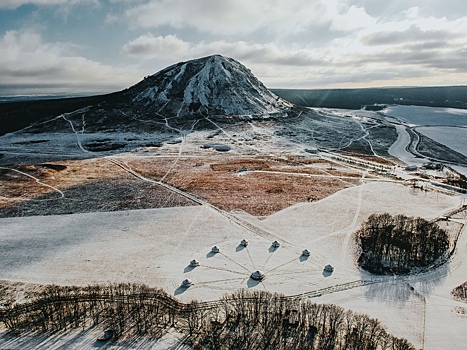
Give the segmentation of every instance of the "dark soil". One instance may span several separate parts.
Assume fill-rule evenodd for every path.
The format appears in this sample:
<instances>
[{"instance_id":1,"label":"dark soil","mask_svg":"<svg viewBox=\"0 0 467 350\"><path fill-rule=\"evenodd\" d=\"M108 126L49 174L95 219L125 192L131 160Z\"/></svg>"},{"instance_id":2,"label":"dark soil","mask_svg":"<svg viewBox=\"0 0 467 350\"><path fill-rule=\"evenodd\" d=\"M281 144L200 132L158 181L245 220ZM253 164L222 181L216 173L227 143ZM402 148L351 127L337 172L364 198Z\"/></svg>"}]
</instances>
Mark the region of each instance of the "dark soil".
<instances>
[{"instance_id":1,"label":"dark soil","mask_svg":"<svg viewBox=\"0 0 467 350\"><path fill-rule=\"evenodd\" d=\"M66 197L62 199L59 193L55 192L43 195L33 199L0 210L0 218L46 215L57 215L96 212L104 212L124 210L146 209L170 207L191 206L197 204L190 200L155 184L145 183L137 179L122 180L113 180L99 181L83 184L62 190Z\"/></svg>"}]
</instances>

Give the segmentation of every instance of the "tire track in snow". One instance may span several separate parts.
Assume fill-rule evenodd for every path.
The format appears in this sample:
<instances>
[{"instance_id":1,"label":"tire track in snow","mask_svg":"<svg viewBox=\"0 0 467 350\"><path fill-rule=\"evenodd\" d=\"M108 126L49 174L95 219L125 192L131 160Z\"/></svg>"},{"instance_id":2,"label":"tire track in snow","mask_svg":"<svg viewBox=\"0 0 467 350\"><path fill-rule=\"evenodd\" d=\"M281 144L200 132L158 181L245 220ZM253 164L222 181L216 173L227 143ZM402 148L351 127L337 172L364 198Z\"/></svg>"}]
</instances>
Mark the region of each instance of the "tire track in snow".
<instances>
[{"instance_id":1,"label":"tire track in snow","mask_svg":"<svg viewBox=\"0 0 467 350\"><path fill-rule=\"evenodd\" d=\"M218 253L223 256L223 257L237 265L249 273L251 273L251 271L246 267L237 262L233 259L229 257L221 252Z\"/></svg>"},{"instance_id":2,"label":"tire track in snow","mask_svg":"<svg viewBox=\"0 0 467 350\"><path fill-rule=\"evenodd\" d=\"M181 245L190 232L193 226L198 219L205 208L204 206L201 206L201 210L199 210L197 214L193 219L187 229L186 229L184 234L179 241L179 242L173 251L173 255L175 256L179 249Z\"/></svg>"},{"instance_id":3,"label":"tire track in snow","mask_svg":"<svg viewBox=\"0 0 467 350\"><path fill-rule=\"evenodd\" d=\"M264 262L264 267L266 267L269 261L273 255L278 249L279 248L274 248L274 250L272 251L270 251L270 253L265 263Z\"/></svg>"},{"instance_id":4,"label":"tire track in snow","mask_svg":"<svg viewBox=\"0 0 467 350\"><path fill-rule=\"evenodd\" d=\"M251 262L254 269L256 270L256 264L254 262L254 260L253 260L251 255L248 249L248 247L245 247L245 249L247 252L249 258Z\"/></svg>"},{"instance_id":5,"label":"tire track in snow","mask_svg":"<svg viewBox=\"0 0 467 350\"><path fill-rule=\"evenodd\" d=\"M237 225L256 235L266 239L277 240L281 241L286 244L290 245L290 243L283 239L277 237L261 228L254 225L247 221L240 218L221 209L216 207L208 202L195 196L191 194L169 185L161 180L158 181L147 178L132 169L130 166L122 164L113 158L111 157L105 157L107 160L133 175L141 180L153 183L162 186L171 191L179 194L199 204L209 208L213 210L228 220L232 223Z\"/></svg>"},{"instance_id":6,"label":"tire track in snow","mask_svg":"<svg viewBox=\"0 0 467 350\"><path fill-rule=\"evenodd\" d=\"M244 272L241 272L225 268L216 267L210 266L204 264L203 267L206 267L204 268L215 270L228 272L236 274L244 275Z\"/></svg>"},{"instance_id":7,"label":"tire track in snow","mask_svg":"<svg viewBox=\"0 0 467 350\"><path fill-rule=\"evenodd\" d=\"M448 348L454 350L461 349L455 341L453 340L454 338L450 329L449 323L443 315L438 306L434 302L430 302L429 306L433 307L437 316L437 319L441 321L442 325L440 325L443 330L442 335L443 335L444 345L449 345L446 343L450 343ZM424 303L425 309L424 329L423 332L423 348L425 348L426 322L426 315L427 303L425 298L423 297L425 301Z\"/></svg>"},{"instance_id":8,"label":"tire track in snow","mask_svg":"<svg viewBox=\"0 0 467 350\"><path fill-rule=\"evenodd\" d=\"M270 273L280 268L297 261L297 259L298 259L300 258L295 258L291 260L280 265L279 265L272 269L267 271L266 273Z\"/></svg>"},{"instance_id":9,"label":"tire track in snow","mask_svg":"<svg viewBox=\"0 0 467 350\"><path fill-rule=\"evenodd\" d=\"M355 230L358 219L359 216L361 211L362 205L363 190L364 184L364 180L366 172L362 174L362 177L360 181L361 183L358 194L358 199L357 206L354 217L351 224L344 231L348 231L345 238L343 243L343 247L341 253L341 261L345 261L346 255L351 237Z\"/></svg>"},{"instance_id":10,"label":"tire track in snow","mask_svg":"<svg viewBox=\"0 0 467 350\"><path fill-rule=\"evenodd\" d=\"M203 281L197 281L196 286L202 286L206 287L213 288L210 284L214 284L222 282L229 282L240 281L244 280L244 277L238 277L234 278L222 279L217 280ZM215 304L217 304L220 302L218 301L214 301ZM223 290L226 288L220 288Z\"/></svg>"}]
</instances>

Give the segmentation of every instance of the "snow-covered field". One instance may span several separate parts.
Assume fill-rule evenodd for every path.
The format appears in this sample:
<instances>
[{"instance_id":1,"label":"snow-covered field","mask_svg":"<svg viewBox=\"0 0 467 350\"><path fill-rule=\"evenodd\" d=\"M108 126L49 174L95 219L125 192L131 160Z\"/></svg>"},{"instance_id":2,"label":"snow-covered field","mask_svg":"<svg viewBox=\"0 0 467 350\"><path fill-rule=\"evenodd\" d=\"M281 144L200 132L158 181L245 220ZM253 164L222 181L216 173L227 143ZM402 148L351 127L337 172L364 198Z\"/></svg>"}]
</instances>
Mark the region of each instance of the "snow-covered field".
<instances>
[{"instance_id":1,"label":"snow-covered field","mask_svg":"<svg viewBox=\"0 0 467 350\"><path fill-rule=\"evenodd\" d=\"M292 295L302 294L318 303L334 303L378 319L396 336L406 338L419 349L464 349L467 342L467 304L454 301L450 294L451 290L467 280L467 233L465 227L457 243L457 248L449 264L427 272L399 278L375 276L359 270L356 265L352 235L370 214L387 212L434 219L460 206L466 198L432 191L420 191L385 178L380 181L361 179L361 185L340 191L320 201L298 204L261 219L242 213L226 213L208 204L190 207L0 219L0 280L43 284L84 285L95 283L122 282L144 283L154 287L161 287L184 302L192 300L213 300L240 288L264 290ZM251 130L233 132L219 128L220 141L233 145L233 152L248 154L266 154L297 153L308 145L275 136L268 128L257 128L251 123ZM44 142L27 144L22 135L9 135L2 137L2 152L11 159L36 153L46 145L54 153L85 158L81 144L89 135L70 133L59 140L50 134L44 136ZM0 335L0 348L65 348L94 348L96 335L94 330L54 338L27 336L14 341L4 335ZM437 124L442 109L424 120L424 107L408 117L406 106L390 107L387 113L405 124L467 126L467 114L449 112L448 120ZM199 132L181 137L180 143L167 145L160 151L196 157L204 141L210 132ZM464 154L465 143L461 133L455 139L449 135L452 130L462 133L466 129L430 126L417 128L423 133L434 132L430 137ZM399 137L388 152L406 163L425 160L416 158L405 148L411 142L404 125L396 125ZM172 334L160 344L134 343L126 347L171 347L180 335ZM250 274L259 268L267 277L261 282L250 279ZM335 115L352 115L359 124L361 116L345 111L333 111ZM374 112L364 112L363 118L386 118ZM335 268L333 273L323 273L323 267L330 262ZM181 282L188 277L194 284L189 288L181 288ZM132 156L148 156L145 149L134 152ZM276 250L270 246L274 239L282 243ZM197 259L201 266L189 267L189 261ZM466 216L459 216L456 222L466 225ZM308 258L300 254L305 248L312 252ZM210 251L215 244L221 249L216 255ZM247 248L240 245L242 238L249 241ZM42 159L53 156L45 152ZM118 156L124 160L125 153Z\"/></svg>"},{"instance_id":2,"label":"snow-covered field","mask_svg":"<svg viewBox=\"0 0 467 350\"><path fill-rule=\"evenodd\" d=\"M184 302L194 299L212 300L240 288L259 289L293 295L321 290L322 297L312 298L317 302L332 302L380 319L396 336L405 337L419 347L425 342L425 349L437 349L440 339L450 332L455 334L452 349L460 349L467 339L464 333L454 331L467 326L467 319L455 313L455 307L463 304L454 302L450 296L450 290L464 281L467 264L463 264L462 257L466 252L465 239L461 243L451 265L428 274L399 279L381 278L364 273L355 266L351 235L371 213L380 212L401 213L420 216L431 219L459 206L461 198L432 192L421 192L399 184L373 182L341 191L319 202L296 205L261 220L246 214L237 214L241 219L261 229L255 233L235 223L227 216L209 206L21 218L0 219L1 263L0 279L44 283L85 285L91 283L122 282L136 282L164 288ZM249 278L250 274L259 268L266 274L266 279L260 283ZM323 266L328 263L334 264L335 270L332 274L323 273ZM189 277L195 284L187 289L181 287L181 281ZM275 251L270 245L275 238L283 244ZM200 261L200 267L191 268L188 263L194 258ZM312 252L308 259L300 255L305 247ZM379 282L361 288L361 280ZM247 239L250 243L245 249L240 244L241 239ZM220 247L220 253L213 254L210 249L215 245ZM407 284L416 286L412 292Z\"/></svg>"}]
</instances>

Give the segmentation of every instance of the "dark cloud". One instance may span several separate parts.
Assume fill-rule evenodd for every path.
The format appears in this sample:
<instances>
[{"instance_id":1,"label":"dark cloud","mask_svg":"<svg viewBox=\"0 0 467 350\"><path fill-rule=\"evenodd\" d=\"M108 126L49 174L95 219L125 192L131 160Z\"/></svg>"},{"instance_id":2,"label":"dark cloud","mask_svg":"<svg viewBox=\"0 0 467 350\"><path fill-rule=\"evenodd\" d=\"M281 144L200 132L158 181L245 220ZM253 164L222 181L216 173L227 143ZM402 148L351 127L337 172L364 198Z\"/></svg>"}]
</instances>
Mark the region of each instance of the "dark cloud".
<instances>
[{"instance_id":1,"label":"dark cloud","mask_svg":"<svg viewBox=\"0 0 467 350\"><path fill-rule=\"evenodd\" d=\"M430 73L427 69L444 70L454 70L463 73L467 73L467 60L465 60L467 49L460 49L452 47L448 50L441 51L432 49L424 50L415 45L406 45L400 47L398 50L394 49L383 51L370 55L360 56L348 64L359 66L365 66L371 64L385 64L390 66L395 70L402 68L405 69L415 69L425 71L425 75Z\"/></svg>"},{"instance_id":2,"label":"dark cloud","mask_svg":"<svg viewBox=\"0 0 467 350\"><path fill-rule=\"evenodd\" d=\"M62 72L62 67L56 66L52 67L39 67L35 69L33 68L17 69L14 67L4 67L0 68L0 74L4 77L8 77L6 76L17 78L25 77L32 78L37 78L51 76L59 74Z\"/></svg>"},{"instance_id":3,"label":"dark cloud","mask_svg":"<svg viewBox=\"0 0 467 350\"><path fill-rule=\"evenodd\" d=\"M396 45L411 42L417 43L421 41L430 42L440 42L455 39L461 36L460 34L446 31L447 30L421 30L417 25L412 25L407 30L401 31L381 31L364 36L361 41L365 45Z\"/></svg>"},{"instance_id":4,"label":"dark cloud","mask_svg":"<svg viewBox=\"0 0 467 350\"><path fill-rule=\"evenodd\" d=\"M5 34L0 39L0 84L34 85L38 82L62 87L103 85L127 87L145 75L154 73L173 63L217 53L237 59L250 68L268 85L278 87L302 86L315 88L319 84L354 84L358 86L381 84L386 79L390 84L408 85L407 81L424 76L444 84L467 81L467 67L464 59L467 47L467 17L462 10L464 2L456 0L427 0L423 2L412 0L272 0L107 0L7 0L8 4L36 3L36 19L22 22L24 27L9 28L11 21L4 25ZM89 21L78 9L88 4L103 16ZM67 8L76 12L68 17L58 15L59 8ZM20 9L3 11L0 4L0 16L11 11L21 19ZM63 21L67 21L68 30L61 33L60 28L65 28Z\"/></svg>"}]
</instances>

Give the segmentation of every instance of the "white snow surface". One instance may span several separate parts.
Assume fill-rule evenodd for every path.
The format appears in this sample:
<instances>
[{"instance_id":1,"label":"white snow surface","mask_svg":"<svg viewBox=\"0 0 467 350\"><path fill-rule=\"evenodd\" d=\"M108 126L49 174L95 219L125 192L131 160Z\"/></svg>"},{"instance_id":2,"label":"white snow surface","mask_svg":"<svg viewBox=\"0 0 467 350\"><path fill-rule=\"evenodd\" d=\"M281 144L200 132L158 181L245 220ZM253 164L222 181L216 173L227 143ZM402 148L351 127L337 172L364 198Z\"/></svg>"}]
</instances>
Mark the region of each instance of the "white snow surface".
<instances>
[{"instance_id":1,"label":"white snow surface","mask_svg":"<svg viewBox=\"0 0 467 350\"><path fill-rule=\"evenodd\" d=\"M430 191L424 192L391 182L368 182L361 185L343 190L318 202L298 204L260 220L245 213L232 214L264 230L250 231L208 205L188 207L50 216L0 219L0 279L44 284L79 285L114 282L135 282L163 288L185 303L193 299L213 300L240 288L264 290L292 295L320 291L321 296L312 298L315 303L334 303L378 319L396 336L406 338L418 348L431 349L464 349L467 342L467 304L453 300L450 291L467 280L467 231L463 229L454 255L448 264L426 273L399 278L375 276L356 268L352 234L371 213L404 214L432 219L440 216L459 206L465 198ZM67 135L42 135L44 143L20 145L28 139L18 133L2 136L3 154L38 153L46 145L48 152L78 155L82 153L81 142L106 135L75 133ZM71 348L90 349L95 347L96 332L92 330L47 338L26 337L15 343L0 333L0 348L62 348L65 343ZM263 141L236 143L236 151L253 152L270 148L271 153L281 149L290 151L290 144L256 127L254 133L265 132ZM398 127L400 137L389 151L402 159L413 156L404 150L408 141L404 125ZM134 343L128 348L170 348L180 338L175 333L159 344ZM210 133L189 134L190 142L182 141L183 149L199 152L199 146ZM253 281L249 276L256 270L264 271L266 278L262 281ZM186 277L195 283L189 289L179 287ZM333 274L322 273L326 263L335 267ZM274 250L270 244L275 240L281 241L281 246ZM211 247L220 246L220 253L211 255ZM201 264L195 268L189 266L194 258ZM248 247L240 246L241 239L248 239ZM311 251L310 257L301 256L304 249ZM359 287L361 280L375 283ZM455 220L464 225L467 221L464 217ZM229 130L220 129L229 138ZM138 136L129 134L120 136L129 138ZM182 146L167 145L175 149ZM248 134L239 134L246 139Z\"/></svg>"},{"instance_id":2,"label":"white snow surface","mask_svg":"<svg viewBox=\"0 0 467 350\"><path fill-rule=\"evenodd\" d=\"M465 281L467 265L463 260L467 253L466 232L462 234L456 253L449 265L425 274L396 279L371 275L358 269L355 264L351 235L370 214L384 212L421 216L431 220L460 205L461 197L431 192L421 192L399 184L374 182L343 190L319 202L298 204L261 220L246 214L235 214L240 218L265 230L268 234L246 230L209 206L205 206L52 216L0 219L1 264L0 279L43 283L86 285L92 283L123 282L137 282L163 288L185 302L192 300L213 300L240 288L264 290L293 295L325 289L321 297L311 298L316 302L333 303L378 318L397 336L406 338L416 346L435 350L444 342L452 349L460 349L467 341L467 335L462 331L467 325L467 318L456 311L467 305L454 301L450 295L451 289ZM262 270L266 277L262 282L250 279L251 272ZM193 286L188 289L179 287L186 277L193 281ZM330 262L335 269L332 274L323 273L323 267ZM361 280L379 282L365 287L356 287ZM274 240L281 241L281 246L275 250L270 247ZM194 268L189 266L192 259L200 261L200 266ZM213 245L219 246L221 253L210 253ZM302 257L303 248L311 251L310 257ZM250 245L243 247L240 243L242 239L247 239ZM0 345L4 346L4 341L0 337Z\"/></svg>"}]
</instances>

